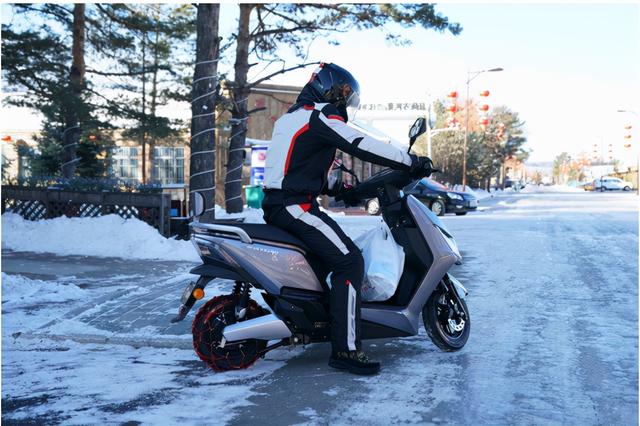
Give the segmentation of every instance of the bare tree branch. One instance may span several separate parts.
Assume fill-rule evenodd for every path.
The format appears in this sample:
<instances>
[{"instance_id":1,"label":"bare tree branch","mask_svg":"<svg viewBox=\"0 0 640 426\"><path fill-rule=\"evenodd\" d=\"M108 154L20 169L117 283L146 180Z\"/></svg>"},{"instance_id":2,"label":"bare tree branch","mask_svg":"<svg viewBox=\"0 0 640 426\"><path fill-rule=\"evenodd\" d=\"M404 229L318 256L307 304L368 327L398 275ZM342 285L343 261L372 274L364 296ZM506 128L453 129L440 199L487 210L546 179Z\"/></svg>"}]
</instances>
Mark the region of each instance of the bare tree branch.
<instances>
[{"instance_id":1,"label":"bare tree branch","mask_svg":"<svg viewBox=\"0 0 640 426\"><path fill-rule=\"evenodd\" d=\"M306 67L310 65L316 65L321 63L318 61L302 64L297 65L289 68L283 68L283 69L268 75L253 82L246 85L249 88L253 88L261 83L270 79L277 75L281 74L297 69Z\"/></svg>"}]
</instances>

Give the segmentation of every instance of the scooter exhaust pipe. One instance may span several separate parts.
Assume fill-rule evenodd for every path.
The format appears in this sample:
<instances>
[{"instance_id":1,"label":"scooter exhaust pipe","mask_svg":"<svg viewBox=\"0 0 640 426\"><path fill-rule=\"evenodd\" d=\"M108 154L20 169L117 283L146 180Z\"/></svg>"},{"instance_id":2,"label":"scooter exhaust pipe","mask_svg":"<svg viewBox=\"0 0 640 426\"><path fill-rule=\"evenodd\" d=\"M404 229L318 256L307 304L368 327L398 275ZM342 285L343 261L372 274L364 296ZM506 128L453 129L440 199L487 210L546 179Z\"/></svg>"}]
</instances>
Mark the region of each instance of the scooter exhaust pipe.
<instances>
[{"instance_id":1,"label":"scooter exhaust pipe","mask_svg":"<svg viewBox=\"0 0 640 426\"><path fill-rule=\"evenodd\" d=\"M273 340L281 339L290 337L292 333L283 321L273 313L268 315L226 326L223 331L223 335L225 343L250 339Z\"/></svg>"}]
</instances>

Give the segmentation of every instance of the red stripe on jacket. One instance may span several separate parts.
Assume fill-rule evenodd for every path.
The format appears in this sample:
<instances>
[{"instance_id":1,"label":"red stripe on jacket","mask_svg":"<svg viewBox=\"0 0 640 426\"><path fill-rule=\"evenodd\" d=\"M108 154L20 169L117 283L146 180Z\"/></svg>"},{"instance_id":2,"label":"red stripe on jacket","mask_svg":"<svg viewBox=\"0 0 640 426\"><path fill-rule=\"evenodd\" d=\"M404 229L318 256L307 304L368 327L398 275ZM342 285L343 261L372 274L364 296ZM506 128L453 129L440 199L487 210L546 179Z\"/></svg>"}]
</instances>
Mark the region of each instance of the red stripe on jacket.
<instances>
[{"instance_id":1,"label":"red stripe on jacket","mask_svg":"<svg viewBox=\"0 0 640 426\"><path fill-rule=\"evenodd\" d=\"M284 169L284 175L286 175L287 174L293 149L296 141L298 137L309 129L309 125L307 122L307 124L297 131L292 138L287 155L287 156Z\"/></svg>"},{"instance_id":2,"label":"red stripe on jacket","mask_svg":"<svg viewBox=\"0 0 640 426\"><path fill-rule=\"evenodd\" d=\"M302 209L304 212L308 212L311 208L312 204L310 203L302 203L304 204L299 204L299 205Z\"/></svg>"},{"instance_id":3,"label":"red stripe on jacket","mask_svg":"<svg viewBox=\"0 0 640 426\"><path fill-rule=\"evenodd\" d=\"M336 115L330 115L329 114L328 119L336 119L340 121L345 122L344 118L340 116Z\"/></svg>"}]
</instances>

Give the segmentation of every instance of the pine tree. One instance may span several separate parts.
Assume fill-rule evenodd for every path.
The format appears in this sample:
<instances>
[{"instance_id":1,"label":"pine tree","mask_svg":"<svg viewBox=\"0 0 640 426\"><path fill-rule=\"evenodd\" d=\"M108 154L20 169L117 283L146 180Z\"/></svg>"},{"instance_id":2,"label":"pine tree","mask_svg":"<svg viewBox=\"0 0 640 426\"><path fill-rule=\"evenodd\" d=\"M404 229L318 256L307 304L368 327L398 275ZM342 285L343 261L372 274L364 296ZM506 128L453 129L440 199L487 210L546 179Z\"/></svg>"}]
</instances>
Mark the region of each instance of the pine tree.
<instances>
[{"instance_id":1,"label":"pine tree","mask_svg":"<svg viewBox=\"0 0 640 426\"><path fill-rule=\"evenodd\" d=\"M62 176L72 178L78 166L86 174L99 175L104 169L104 161L99 162L94 157L90 163L98 167L94 169L88 164L80 164L88 152L99 153L102 158L112 141L105 136L97 137L108 125L99 119L99 107L88 91L84 68L85 56L84 42L85 36L85 6L79 3L71 9L62 5L52 4L31 5L27 4L12 5L18 14L27 18L36 16L45 23L38 29L24 29L6 25L2 26L2 49L3 71L2 76L7 88L26 92L25 96L9 97L9 102L15 105L37 109L43 116L43 129L37 138L38 150L22 150L22 154L29 156L33 176ZM63 27L66 33L53 29ZM82 153L81 158L77 158L78 151ZM67 39L71 39L71 45L67 44Z\"/></svg>"},{"instance_id":2,"label":"pine tree","mask_svg":"<svg viewBox=\"0 0 640 426\"><path fill-rule=\"evenodd\" d=\"M107 72L95 70L89 71L110 79L110 88L118 90L119 96L108 101L113 115L124 120L127 124L124 135L139 141L142 149L142 180L145 184L149 179L149 172L151 164L147 164L148 150L152 161L153 148L158 140L170 138L177 139L185 128L185 124L158 114L158 107L166 104L171 99L183 99L187 81L184 77L186 70L185 60L189 55L188 42L195 30L192 7L188 5L122 4L97 4L98 13L110 27L117 28L117 36L107 38L101 42L106 46L103 56L103 60L110 60L111 69Z\"/></svg>"},{"instance_id":3,"label":"pine tree","mask_svg":"<svg viewBox=\"0 0 640 426\"><path fill-rule=\"evenodd\" d=\"M470 186L488 188L491 178L500 176L500 172L509 158L515 158L523 162L528 157L529 153L524 146L527 140L523 135L523 129L524 123L520 121L518 114L503 106L496 106L489 115L489 124L486 129L481 128L475 115L471 116L467 150L467 176ZM433 138L432 158L436 167L441 171L435 176L438 180L454 184L462 181L462 173L463 137L460 131L440 133ZM445 128L448 116L443 102L435 102L436 128ZM475 104L471 100L470 105L471 114L475 111ZM463 121L459 115L457 121Z\"/></svg>"}]
</instances>

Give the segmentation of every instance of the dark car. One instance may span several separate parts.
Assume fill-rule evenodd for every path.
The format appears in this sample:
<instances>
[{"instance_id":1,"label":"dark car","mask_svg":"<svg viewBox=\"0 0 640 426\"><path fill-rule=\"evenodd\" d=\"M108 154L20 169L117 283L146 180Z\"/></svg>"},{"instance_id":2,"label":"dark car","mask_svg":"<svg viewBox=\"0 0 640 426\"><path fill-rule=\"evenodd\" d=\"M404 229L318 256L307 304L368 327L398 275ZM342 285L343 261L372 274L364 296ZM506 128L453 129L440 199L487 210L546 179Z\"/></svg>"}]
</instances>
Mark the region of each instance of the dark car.
<instances>
[{"instance_id":1,"label":"dark car","mask_svg":"<svg viewBox=\"0 0 640 426\"><path fill-rule=\"evenodd\" d=\"M526 186L526 185L523 181L515 179L511 179L507 178L504 183L504 188L512 188L516 191L518 191Z\"/></svg>"},{"instance_id":2,"label":"dark car","mask_svg":"<svg viewBox=\"0 0 640 426\"><path fill-rule=\"evenodd\" d=\"M421 179L410 184L403 189L405 194L414 196L424 203L428 207L437 215L441 216L447 213L454 213L457 215L465 215L467 212L476 210L478 205L478 200L474 195L458 191L451 190L445 186L431 179ZM379 213L380 209L378 200L374 198L369 200L365 203L365 208L369 214L374 215Z\"/></svg>"}]
</instances>

